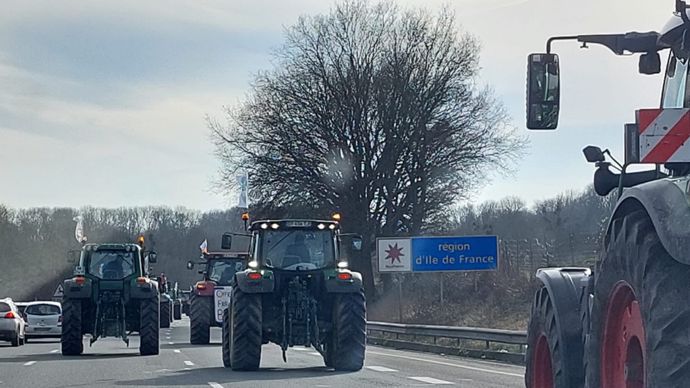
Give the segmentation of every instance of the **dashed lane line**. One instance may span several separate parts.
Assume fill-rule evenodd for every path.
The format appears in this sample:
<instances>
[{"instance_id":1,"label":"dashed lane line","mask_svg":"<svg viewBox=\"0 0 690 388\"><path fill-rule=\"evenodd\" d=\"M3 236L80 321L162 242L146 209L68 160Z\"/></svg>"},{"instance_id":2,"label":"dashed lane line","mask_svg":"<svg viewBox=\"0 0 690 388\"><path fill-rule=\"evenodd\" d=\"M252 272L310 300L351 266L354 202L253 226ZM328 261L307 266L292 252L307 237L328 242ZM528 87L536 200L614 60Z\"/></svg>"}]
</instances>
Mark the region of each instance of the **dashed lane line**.
<instances>
[{"instance_id":1,"label":"dashed lane line","mask_svg":"<svg viewBox=\"0 0 690 388\"><path fill-rule=\"evenodd\" d=\"M407 377L410 379L422 382L429 384L438 385L453 385L454 383L448 381L442 380L437 379L429 377Z\"/></svg>"},{"instance_id":2,"label":"dashed lane line","mask_svg":"<svg viewBox=\"0 0 690 388\"><path fill-rule=\"evenodd\" d=\"M184 361L184 364L188 366L194 366L195 364L191 361Z\"/></svg>"},{"instance_id":3,"label":"dashed lane line","mask_svg":"<svg viewBox=\"0 0 690 388\"><path fill-rule=\"evenodd\" d=\"M174 342L168 342L169 345L174 345Z\"/></svg>"},{"instance_id":4,"label":"dashed lane line","mask_svg":"<svg viewBox=\"0 0 690 388\"><path fill-rule=\"evenodd\" d=\"M506 372L485 368L474 367L470 366L457 364L453 363L434 360L423 358L392 354L372 351L368 351L367 353L377 355L388 357L398 358L431 363L439 365L449 366L463 369L495 374L500 375L523 378L525 375L514 373Z\"/></svg>"},{"instance_id":5,"label":"dashed lane line","mask_svg":"<svg viewBox=\"0 0 690 388\"><path fill-rule=\"evenodd\" d=\"M61 350L57 349L53 349L55 350L51 350L50 353L57 353Z\"/></svg>"},{"instance_id":6,"label":"dashed lane line","mask_svg":"<svg viewBox=\"0 0 690 388\"><path fill-rule=\"evenodd\" d=\"M224 387L220 384L215 382L208 382L208 385L213 388L222 388Z\"/></svg>"},{"instance_id":7,"label":"dashed lane line","mask_svg":"<svg viewBox=\"0 0 690 388\"><path fill-rule=\"evenodd\" d=\"M25 366L30 366L36 364L37 361L29 361L23 364Z\"/></svg>"},{"instance_id":8,"label":"dashed lane line","mask_svg":"<svg viewBox=\"0 0 690 388\"><path fill-rule=\"evenodd\" d=\"M179 349L174 349L174 353L181 353L181 350Z\"/></svg>"},{"instance_id":9,"label":"dashed lane line","mask_svg":"<svg viewBox=\"0 0 690 388\"><path fill-rule=\"evenodd\" d=\"M372 370L380 372L398 372L398 370L389 368L382 366L366 366L366 368Z\"/></svg>"}]
</instances>

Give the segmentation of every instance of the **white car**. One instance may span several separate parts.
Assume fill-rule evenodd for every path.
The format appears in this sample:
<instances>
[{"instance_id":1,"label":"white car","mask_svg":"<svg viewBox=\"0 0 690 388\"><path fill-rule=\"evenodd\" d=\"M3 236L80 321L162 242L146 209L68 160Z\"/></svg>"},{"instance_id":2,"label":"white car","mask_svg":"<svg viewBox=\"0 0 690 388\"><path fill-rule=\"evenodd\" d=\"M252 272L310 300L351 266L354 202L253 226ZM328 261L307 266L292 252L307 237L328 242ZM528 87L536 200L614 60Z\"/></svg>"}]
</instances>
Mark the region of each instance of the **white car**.
<instances>
[{"instance_id":1,"label":"white car","mask_svg":"<svg viewBox=\"0 0 690 388\"><path fill-rule=\"evenodd\" d=\"M6 298L4 299L0 299L0 341L9 341L14 347L25 344L25 322L11 298Z\"/></svg>"},{"instance_id":2,"label":"white car","mask_svg":"<svg viewBox=\"0 0 690 388\"><path fill-rule=\"evenodd\" d=\"M46 337L60 338L62 331L62 313L61 304L57 302L47 301L37 301L28 303L24 311L24 315L26 318L26 336L27 340L31 338Z\"/></svg>"}]
</instances>

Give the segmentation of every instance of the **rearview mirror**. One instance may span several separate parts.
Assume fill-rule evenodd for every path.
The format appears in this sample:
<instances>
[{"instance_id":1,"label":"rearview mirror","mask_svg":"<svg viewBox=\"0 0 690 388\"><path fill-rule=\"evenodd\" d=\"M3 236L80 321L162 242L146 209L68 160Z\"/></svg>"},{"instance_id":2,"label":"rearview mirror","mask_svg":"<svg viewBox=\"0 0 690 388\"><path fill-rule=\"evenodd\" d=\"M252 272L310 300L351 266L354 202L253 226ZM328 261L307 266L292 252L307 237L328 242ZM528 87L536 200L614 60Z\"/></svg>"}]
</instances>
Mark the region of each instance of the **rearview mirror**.
<instances>
[{"instance_id":1,"label":"rearview mirror","mask_svg":"<svg viewBox=\"0 0 690 388\"><path fill-rule=\"evenodd\" d=\"M157 256L156 252L149 252L148 257L150 263L157 263Z\"/></svg>"},{"instance_id":2,"label":"rearview mirror","mask_svg":"<svg viewBox=\"0 0 690 388\"><path fill-rule=\"evenodd\" d=\"M192 270L194 267L194 263L192 261L188 261L186 267L188 270Z\"/></svg>"},{"instance_id":3,"label":"rearview mirror","mask_svg":"<svg viewBox=\"0 0 690 388\"><path fill-rule=\"evenodd\" d=\"M527 89L527 129L555 129L558 124L560 93L559 63L557 54L550 54L538 53L529 55L528 60Z\"/></svg>"},{"instance_id":4,"label":"rearview mirror","mask_svg":"<svg viewBox=\"0 0 690 388\"><path fill-rule=\"evenodd\" d=\"M221 244L221 248L225 250L226 248L227 250L231 249L232 243L232 235L228 233L226 233L222 235Z\"/></svg>"},{"instance_id":5,"label":"rearview mirror","mask_svg":"<svg viewBox=\"0 0 690 388\"><path fill-rule=\"evenodd\" d=\"M605 160L605 156L603 152L599 147L595 146L588 146L583 149L583 153L587 161L591 163L604 162Z\"/></svg>"}]
</instances>

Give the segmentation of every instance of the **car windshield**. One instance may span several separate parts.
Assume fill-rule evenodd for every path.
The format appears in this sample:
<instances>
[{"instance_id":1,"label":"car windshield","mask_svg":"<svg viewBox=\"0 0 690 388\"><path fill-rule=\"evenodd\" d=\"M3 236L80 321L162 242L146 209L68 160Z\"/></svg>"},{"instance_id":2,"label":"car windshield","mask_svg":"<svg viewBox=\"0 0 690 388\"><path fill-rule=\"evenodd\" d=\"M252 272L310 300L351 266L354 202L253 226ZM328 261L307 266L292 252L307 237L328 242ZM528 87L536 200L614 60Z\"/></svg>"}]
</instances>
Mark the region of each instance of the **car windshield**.
<instances>
[{"instance_id":1,"label":"car windshield","mask_svg":"<svg viewBox=\"0 0 690 388\"><path fill-rule=\"evenodd\" d=\"M229 285L234 276L235 273L244 269L244 263L240 260L211 260L208 264L208 268L209 278L219 285Z\"/></svg>"},{"instance_id":2,"label":"car windshield","mask_svg":"<svg viewBox=\"0 0 690 388\"><path fill-rule=\"evenodd\" d=\"M125 251L96 251L90 253L89 268L89 273L106 280L118 280L134 274L134 253Z\"/></svg>"},{"instance_id":3,"label":"car windshield","mask_svg":"<svg viewBox=\"0 0 690 388\"><path fill-rule=\"evenodd\" d=\"M277 268L289 270L309 270L322 268L334 264L334 242L332 232L324 230L299 230L292 230L264 231L261 236L260 254L265 264Z\"/></svg>"},{"instance_id":4,"label":"car windshield","mask_svg":"<svg viewBox=\"0 0 690 388\"><path fill-rule=\"evenodd\" d=\"M57 305L47 304L38 304L34 305L26 307L26 314L29 315L47 316L48 315L60 315L61 313L60 309Z\"/></svg>"}]
</instances>

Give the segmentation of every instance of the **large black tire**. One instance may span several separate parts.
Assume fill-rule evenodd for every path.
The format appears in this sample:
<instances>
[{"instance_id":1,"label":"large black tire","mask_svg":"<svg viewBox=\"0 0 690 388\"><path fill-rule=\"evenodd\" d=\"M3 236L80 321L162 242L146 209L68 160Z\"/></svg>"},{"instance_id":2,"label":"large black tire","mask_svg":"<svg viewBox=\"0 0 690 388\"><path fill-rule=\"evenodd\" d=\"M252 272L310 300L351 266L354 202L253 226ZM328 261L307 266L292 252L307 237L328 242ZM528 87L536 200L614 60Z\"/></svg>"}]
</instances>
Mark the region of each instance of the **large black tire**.
<instances>
[{"instance_id":1,"label":"large black tire","mask_svg":"<svg viewBox=\"0 0 690 388\"><path fill-rule=\"evenodd\" d=\"M210 340L210 321L212 314L212 296L198 296L193 293L190 303L190 343L197 345L209 344Z\"/></svg>"},{"instance_id":2,"label":"large black tire","mask_svg":"<svg viewBox=\"0 0 690 388\"><path fill-rule=\"evenodd\" d=\"M244 293L237 287L233 289L229 317L229 326L230 362L232 370L257 370L260 364L262 340L262 305L261 294L256 294Z\"/></svg>"},{"instance_id":3,"label":"large black tire","mask_svg":"<svg viewBox=\"0 0 690 388\"><path fill-rule=\"evenodd\" d=\"M223 364L225 368L231 367L230 350L230 345L229 312L231 307L225 309L223 313L222 332L222 356Z\"/></svg>"},{"instance_id":4,"label":"large black tire","mask_svg":"<svg viewBox=\"0 0 690 388\"><path fill-rule=\"evenodd\" d=\"M182 307L179 301L176 301L173 305L173 316L174 320L180 320L182 319L181 308Z\"/></svg>"},{"instance_id":5,"label":"large black tire","mask_svg":"<svg viewBox=\"0 0 690 388\"><path fill-rule=\"evenodd\" d=\"M583 375L573 376L578 381L569 381L564 369L572 366L566 365L562 351L561 337L552 300L546 288L542 286L536 293L528 327L525 382L526 388L541 388L545 387L560 388L571 388L583 387Z\"/></svg>"},{"instance_id":6,"label":"large black tire","mask_svg":"<svg viewBox=\"0 0 690 388\"><path fill-rule=\"evenodd\" d=\"M333 349L329 349L329 355L325 358L328 364L332 361L332 367L340 371L359 371L363 366L365 357L366 343L366 302L364 292L365 291L361 290L356 293L339 294L336 298L334 309Z\"/></svg>"},{"instance_id":7,"label":"large black tire","mask_svg":"<svg viewBox=\"0 0 690 388\"><path fill-rule=\"evenodd\" d=\"M63 355L70 356L79 355L83 353L82 317L82 302L79 300L65 299L62 303L62 309L63 321L61 337L61 351Z\"/></svg>"},{"instance_id":8,"label":"large black tire","mask_svg":"<svg viewBox=\"0 0 690 388\"><path fill-rule=\"evenodd\" d=\"M602 379L602 359L603 339L609 297L622 286L631 288L639 306L645 340L643 355L644 359L644 386L658 388L686 387L690 378L690 368L688 358L690 351L690 290L687 283L690 278L690 267L674 260L663 247L648 215L642 210L637 210L613 221L610 234L607 238L604 256L597 269L591 317L591 331L587 341L587 357L589 361L586 367L587 387L598 388L607 385ZM625 365L626 379L630 379L628 372L635 374Z\"/></svg>"},{"instance_id":9,"label":"large black tire","mask_svg":"<svg viewBox=\"0 0 690 388\"><path fill-rule=\"evenodd\" d=\"M166 299L164 299L160 305L160 328L170 328L171 305L170 301Z\"/></svg>"},{"instance_id":10,"label":"large black tire","mask_svg":"<svg viewBox=\"0 0 690 388\"><path fill-rule=\"evenodd\" d=\"M158 298L151 298L147 299L142 299L140 303L140 326L139 330L140 344L139 350L141 355L155 355L159 354L160 345L159 344L159 322L161 319L159 308L160 308L160 303Z\"/></svg>"}]
</instances>

